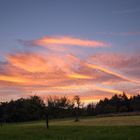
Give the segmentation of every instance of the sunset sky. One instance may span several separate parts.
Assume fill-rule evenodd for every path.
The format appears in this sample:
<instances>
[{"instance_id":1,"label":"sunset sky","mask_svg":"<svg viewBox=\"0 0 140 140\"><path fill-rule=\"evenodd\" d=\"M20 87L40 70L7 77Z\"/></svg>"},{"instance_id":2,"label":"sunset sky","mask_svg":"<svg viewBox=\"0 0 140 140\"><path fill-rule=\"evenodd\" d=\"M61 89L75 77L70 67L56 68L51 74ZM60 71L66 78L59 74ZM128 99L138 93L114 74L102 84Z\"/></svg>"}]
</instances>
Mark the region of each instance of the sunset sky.
<instances>
[{"instance_id":1,"label":"sunset sky","mask_svg":"<svg viewBox=\"0 0 140 140\"><path fill-rule=\"evenodd\" d=\"M125 91L128 96L139 94L140 88L140 0L0 0L0 101L7 101L13 99L17 99L21 97L27 97L31 95L38 95L44 98L51 96L67 96L71 98L75 95L79 95L84 102L95 102L106 97L110 97L115 94L119 94Z\"/></svg>"}]
</instances>

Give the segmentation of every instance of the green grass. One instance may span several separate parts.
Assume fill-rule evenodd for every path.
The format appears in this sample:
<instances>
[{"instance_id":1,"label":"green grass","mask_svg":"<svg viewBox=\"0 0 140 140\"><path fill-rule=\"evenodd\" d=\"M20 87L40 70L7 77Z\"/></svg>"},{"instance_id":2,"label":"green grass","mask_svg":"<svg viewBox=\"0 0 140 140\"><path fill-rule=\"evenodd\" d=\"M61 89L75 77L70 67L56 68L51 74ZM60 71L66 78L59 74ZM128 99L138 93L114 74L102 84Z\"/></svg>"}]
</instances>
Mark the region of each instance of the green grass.
<instances>
[{"instance_id":1,"label":"green grass","mask_svg":"<svg viewBox=\"0 0 140 140\"><path fill-rule=\"evenodd\" d=\"M44 121L36 122L25 123L9 124L5 125L1 128L0 129L0 140L107 140L139 140L140 138L140 116L126 116L124 117L114 117L94 118L89 118L81 119L80 122L76 122L76 123L72 120L67 119L65 120L55 120L50 122L50 128L48 129L45 128L45 124Z\"/></svg>"},{"instance_id":2,"label":"green grass","mask_svg":"<svg viewBox=\"0 0 140 140\"><path fill-rule=\"evenodd\" d=\"M93 117L95 118L92 117L80 119L80 121L75 123L73 120L59 120L53 121L52 120L51 125L63 125L78 126L140 126L140 116L120 116L116 117L97 117L99 118L95 117L97 118Z\"/></svg>"}]
</instances>

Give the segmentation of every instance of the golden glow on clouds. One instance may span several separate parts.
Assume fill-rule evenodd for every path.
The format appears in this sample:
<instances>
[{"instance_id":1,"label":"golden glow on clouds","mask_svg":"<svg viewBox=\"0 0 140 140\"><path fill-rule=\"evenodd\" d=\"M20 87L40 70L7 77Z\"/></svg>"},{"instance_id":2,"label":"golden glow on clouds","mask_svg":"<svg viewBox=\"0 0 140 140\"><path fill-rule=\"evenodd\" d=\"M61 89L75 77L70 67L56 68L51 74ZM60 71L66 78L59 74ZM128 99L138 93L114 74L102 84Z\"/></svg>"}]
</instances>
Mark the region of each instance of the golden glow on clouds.
<instances>
[{"instance_id":1,"label":"golden glow on clouds","mask_svg":"<svg viewBox=\"0 0 140 140\"><path fill-rule=\"evenodd\" d=\"M24 91L36 91L36 90L41 93L44 92L42 93L50 94L48 93L57 94L65 93L74 94L85 94L88 92L93 92L93 95L97 91L101 93L116 94L120 94L123 92L120 90L118 90L111 87L107 87L102 83L107 81L106 80L104 81L101 76L97 76L101 73L95 72L91 72L91 69L95 69L104 72L104 75L112 75L121 79L122 80L132 82L134 81L122 75L112 71L111 69L107 69L94 64L90 64L85 61L80 61L76 56L72 55L65 55L65 57L64 58L56 55L49 55L45 56L33 53L18 53L14 55L8 55L9 66L10 65L14 66L14 68L11 72L14 73L14 76L10 75L6 76L7 75L0 75L0 81L4 81L9 82L16 84L22 84ZM101 78L102 82L101 81L99 86L97 82L98 78ZM21 70L16 73L14 71L14 69L20 69ZM25 75L22 75L21 71L25 71ZM87 100L90 101L90 99Z\"/></svg>"},{"instance_id":2,"label":"golden glow on clouds","mask_svg":"<svg viewBox=\"0 0 140 140\"><path fill-rule=\"evenodd\" d=\"M92 77L90 76L79 74L75 73L73 74L69 74L68 77L78 79L92 79Z\"/></svg>"},{"instance_id":3,"label":"golden glow on clouds","mask_svg":"<svg viewBox=\"0 0 140 140\"><path fill-rule=\"evenodd\" d=\"M47 37L44 37L38 40L35 40L33 43L37 45L43 46L56 45L73 46L88 47L105 47L109 46L109 44L102 41L90 40L83 39L71 37L63 36L54 37L50 37L46 36Z\"/></svg>"},{"instance_id":4,"label":"golden glow on clouds","mask_svg":"<svg viewBox=\"0 0 140 140\"><path fill-rule=\"evenodd\" d=\"M117 94L122 94L122 91L111 89L104 88L100 87L96 87L95 89L100 91L112 93Z\"/></svg>"},{"instance_id":5,"label":"golden glow on clouds","mask_svg":"<svg viewBox=\"0 0 140 140\"><path fill-rule=\"evenodd\" d=\"M25 83L30 82L28 80L20 77L14 76L0 75L0 81L3 81L17 83Z\"/></svg>"},{"instance_id":6,"label":"golden glow on clouds","mask_svg":"<svg viewBox=\"0 0 140 140\"><path fill-rule=\"evenodd\" d=\"M103 63L98 64L97 60L101 61L102 57L98 60L98 55L96 55L96 59L85 58L81 58L69 53L60 54L55 52L42 52L45 50L38 52L34 53L30 52L26 53L26 52L22 53L18 52L12 55L11 54L7 55L6 65L0 63L0 83L3 83L3 85L8 86L12 83L13 87L20 87L21 90L26 93L37 92L41 94L50 95L63 95L67 94L70 96L77 94L81 95L82 100L85 100L85 102L95 101L99 100L101 96L109 96L115 94L121 94L124 88L119 87L120 82L126 89L128 84L134 86L139 86L140 82L134 78L133 79L128 73L125 77L125 72L120 70L119 67L115 69L108 65L100 65ZM86 47L94 47L92 48L101 47L107 47L109 44L101 41L89 40L71 37L59 36L57 37L44 37L33 42L37 45L51 47L55 45L59 47L73 46ZM96 98L90 99L92 98L85 98L90 94L96 95ZM121 60L116 59L116 58L112 59L116 63ZM104 61L107 63L108 59ZM129 62L133 63L131 62L136 59L134 59ZM121 57L122 60L125 57Z\"/></svg>"},{"instance_id":7,"label":"golden glow on clouds","mask_svg":"<svg viewBox=\"0 0 140 140\"><path fill-rule=\"evenodd\" d=\"M105 87L104 82L107 82L107 78L106 80L102 79L102 76L97 76L101 73L95 72L91 72L91 68L94 69L104 72L104 75L112 75L125 81L133 82L133 80L126 77L122 75L112 71L111 69L107 69L94 64L90 64L85 61L80 61L76 56L68 54L63 57L56 54L57 55L49 55L45 56L33 53L18 53L14 55L8 55L8 60L11 65L15 67L15 68L15 72L17 68L21 70L16 74L14 72L15 76L7 76L1 75L0 78L1 81L13 82L14 83L23 84L28 87L29 86L31 87L26 90L36 90L39 92L43 92L49 94L49 93L56 94L64 93L75 94L79 93L80 94L86 94L86 92L91 92L96 93L96 91L101 92L113 94L120 94L123 92L120 90L118 90L111 87ZM100 77L101 79L100 86L99 86L97 81ZM25 71L25 75L22 75L21 71ZM14 70L11 71L13 74ZM46 86L45 88L43 87Z\"/></svg>"},{"instance_id":8,"label":"golden glow on clouds","mask_svg":"<svg viewBox=\"0 0 140 140\"><path fill-rule=\"evenodd\" d=\"M89 99L83 98L80 100L86 104L91 103L95 103L99 102L100 99L93 99L95 98L91 99L93 98Z\"/></svg>"},{"instance_id":9,"label":"golden glow on clouds","mask_svg":"<svg viewBox=\"0 0 140 140\"><path fill-rule=\"evenodd\" d=\"M121 94L122 92L122 91L111 89L106 88L104 87L98 86L94 84L82 84L84 85L80 84L82 85L75 85L61 86L52 87L49 89L50 91L54 89L54 90L58 91L62 92L61 91L65 92L66 91L77 92L78 91L82 93L82 92L91 91L100 91L110 93L117 94Z\"/></svg>"}]
</instances>

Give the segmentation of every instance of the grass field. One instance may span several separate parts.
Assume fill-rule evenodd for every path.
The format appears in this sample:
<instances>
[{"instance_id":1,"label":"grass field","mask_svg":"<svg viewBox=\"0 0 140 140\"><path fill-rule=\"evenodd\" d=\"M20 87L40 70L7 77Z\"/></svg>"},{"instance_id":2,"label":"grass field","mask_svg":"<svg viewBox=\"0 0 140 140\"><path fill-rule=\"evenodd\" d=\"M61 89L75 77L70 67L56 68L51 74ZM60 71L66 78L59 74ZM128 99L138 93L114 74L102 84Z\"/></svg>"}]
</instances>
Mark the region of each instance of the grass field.
<instances>
[{"instance_id":1,"label":"grass field","mask_svg":"<svg viewBox=\"0 0 140 140\"><path fill-rule=\"evenodd\" d=\"M116 117L88 118L82 119L78 122L74 122L72 119L60 120L54 120L50 122L50 128L48 129L45 128L45 124L44 121L25 123L9 124L5 125L1 128L0 129L0 140L107 140L105 139L112 140L139 140L140 138L140 116L123 116L121 117Z\"/></svg>"}]
</instances>

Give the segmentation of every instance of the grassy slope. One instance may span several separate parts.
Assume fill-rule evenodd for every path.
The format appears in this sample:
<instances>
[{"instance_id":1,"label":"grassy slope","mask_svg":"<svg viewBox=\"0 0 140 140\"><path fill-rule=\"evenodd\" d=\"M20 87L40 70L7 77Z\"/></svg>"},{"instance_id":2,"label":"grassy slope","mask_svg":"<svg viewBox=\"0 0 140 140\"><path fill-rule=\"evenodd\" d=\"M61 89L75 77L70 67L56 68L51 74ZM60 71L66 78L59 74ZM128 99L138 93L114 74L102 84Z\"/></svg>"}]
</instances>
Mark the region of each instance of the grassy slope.
<instances>
[{"instance_id":1,"label":"grassy slope","mask_svg":"<svg viewBox=\"0 0 140 140\"><path fill-rule=\"evenodd\" d=\"M140 116L119 116L117 117L106 117L92 118L88 118L82 119L78 122L75 123L73 120L61 120L57 121L59 120L53 121L51 123L51 125L67 125L76 126L74 125L79 126L125 126L123 125L128 126L140 126Z\"/></svg>"},{"instance_id":2,"label":"grassy slope","mask_svg":"<svg viewBox=\"0 0 140 140\"><path fill-rule=\"evenodd\" d=\"M136 139L138 140L140 137L140 116L128 116L124 117L114 117L96 118L92 118L82 119L80 122L76 123L72 121L74 120L57 120L50 123L51 125L48 131L45 127L45 125L43 122L25 123L6 125L2 128L0 128L0 140L95 140L99 139L99 140L103 139L114 140L121 140L126 139L132 140Z\"/></svg>"}]
</instances>

